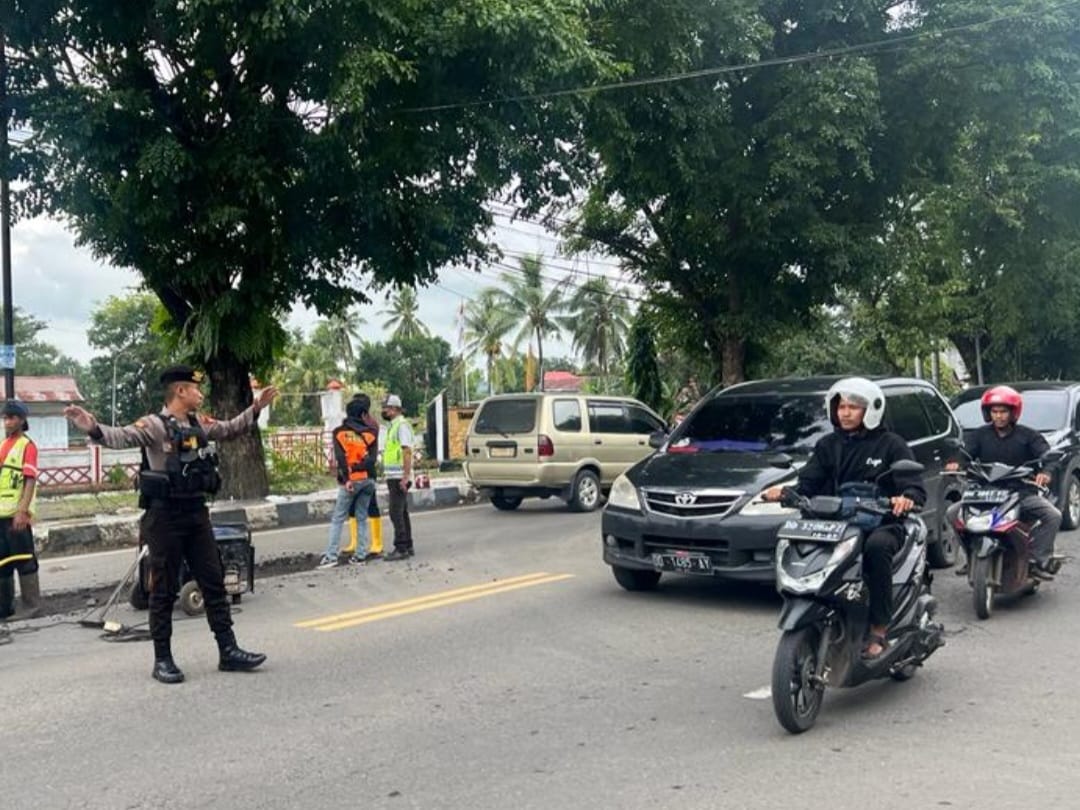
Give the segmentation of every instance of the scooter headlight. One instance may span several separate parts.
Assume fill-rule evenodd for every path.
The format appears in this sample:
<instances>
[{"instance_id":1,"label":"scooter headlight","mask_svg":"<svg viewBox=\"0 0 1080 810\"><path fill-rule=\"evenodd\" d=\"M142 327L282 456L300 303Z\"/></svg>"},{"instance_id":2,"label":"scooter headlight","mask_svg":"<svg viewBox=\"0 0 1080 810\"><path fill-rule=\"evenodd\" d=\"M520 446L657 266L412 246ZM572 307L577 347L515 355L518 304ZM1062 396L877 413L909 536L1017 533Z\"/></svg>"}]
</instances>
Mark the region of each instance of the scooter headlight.
<instances>
[{"instance_id":1,"label":"scooter headlight","mask_svg":"<svg viewBox=\"0 0 1080 810\"><path fill-rule=\"evenodd\" d=\"M992 512L987 512L968 516L965 522L965 527L967 531L977 533L988 532L992 527L994 520L994 516Z\"/></svg>"},{"instance_id":2,"label":"scooter headlight","mask_svg":"<svg viewBox=\"0 0 1080 810\"><path fill-rule=\"evenodd\" d=\"M854 550L858 541L858 536L853 536L835 545L827 563L823 568L803 576L794 576L789 572L784 564L785 554L789 547L789 541L783 539L778 542L777 549L777 581L779 589L801 594L817 592L838 567Z\"/></svg>"}]
</instances>

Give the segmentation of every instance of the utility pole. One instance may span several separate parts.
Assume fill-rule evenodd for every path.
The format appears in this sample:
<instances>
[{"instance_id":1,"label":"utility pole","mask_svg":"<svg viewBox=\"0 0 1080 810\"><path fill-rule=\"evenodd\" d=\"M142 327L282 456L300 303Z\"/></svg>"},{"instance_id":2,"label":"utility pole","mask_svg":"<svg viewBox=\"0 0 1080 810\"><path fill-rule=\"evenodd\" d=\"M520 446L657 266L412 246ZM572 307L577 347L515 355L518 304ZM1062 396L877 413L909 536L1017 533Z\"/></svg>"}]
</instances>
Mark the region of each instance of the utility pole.
<instances>
[{"instance_id":1,"label":"utility pole","mask_svg":"<svg viewBox=\"0 0 1080 810\"><path fill-rule=\"evenodd\" d=\"M9 182L10 166L10 150L8 134L10 115L7 91L8 77L5 32L0 28L0 126L2 130L0 134L0 261L2 267L3 323L3 344L0 348L0 366L3 366L6 398L12 399L16 398L15 385L15 354L13 334L12 278L11 273L10 196Z\"/></svg>"}]
</instances>

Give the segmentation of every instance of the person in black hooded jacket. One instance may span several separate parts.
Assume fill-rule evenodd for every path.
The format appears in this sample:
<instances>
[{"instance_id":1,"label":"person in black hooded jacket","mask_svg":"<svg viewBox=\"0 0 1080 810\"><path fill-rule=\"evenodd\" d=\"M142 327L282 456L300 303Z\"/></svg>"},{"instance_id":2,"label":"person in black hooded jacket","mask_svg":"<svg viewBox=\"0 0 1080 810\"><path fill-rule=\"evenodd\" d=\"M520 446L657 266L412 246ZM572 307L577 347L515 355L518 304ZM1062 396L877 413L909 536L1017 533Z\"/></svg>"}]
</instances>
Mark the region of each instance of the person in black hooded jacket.
<instances>
[{"instance_id":1,"label":"person in black hooded jacket","mask_svg":"<svg viewBox=\"0 0 1080 810\"><path fill-rule=\"evenodd\" d=\"M878 385L864 378L846 378L835 383L826 395L826 408L836 429L817 443L807 464L800 470L795 490L802 496L838 495L842 485L852 483L877 483L892 502L892 516L868 535L863 548L863 573L869 594L870 625L863 658L873 659L884 653L888 646L887 636L893 610L892 575L893 558L903 543L902 517L913 508L924 504L927 496L920 474L897 472L884 475L895 461L915 459L905 440L881 426L886 398ZM775 486L763 493L765 500L780 501L784 486Z\"/></svg>"},{"instance_id":2,"label":"person in black hooded jacket","mask_svg":"<svg viewBox=\"0 0 1080 810\"><path fill-rule=\"evenodd\" d=\"M346 405L346 417L342 424L334 430L332 439L339 489L331 517L327 548L317 566L324 570L339 566L340 533L350 514L356 515L367 512L370 499L375 497L375 476L378 447L378 430L369 423L370 397L360 392ZM368 547L367 522L358 526L358 539L356 548L349 562L353 564L364 564Z\"/></svg>"}]
</instances>

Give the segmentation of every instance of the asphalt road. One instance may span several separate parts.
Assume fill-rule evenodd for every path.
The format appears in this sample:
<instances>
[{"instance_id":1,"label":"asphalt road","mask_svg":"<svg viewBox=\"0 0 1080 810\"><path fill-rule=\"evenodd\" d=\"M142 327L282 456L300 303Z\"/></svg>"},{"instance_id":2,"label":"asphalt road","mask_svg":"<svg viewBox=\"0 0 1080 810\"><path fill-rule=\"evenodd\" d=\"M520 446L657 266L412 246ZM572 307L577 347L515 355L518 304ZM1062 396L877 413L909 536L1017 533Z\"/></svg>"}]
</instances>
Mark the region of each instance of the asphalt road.
<instances>
[{"instance_id":1,"label":"asphalt road","mask_svg":"<svg viewBox=\"0 0 1080 810\"><path fill-rule=\"evenodd\" d=\"M502 514L484 506L415 516L418 556L411 561L263 579L235 617L241 644L270 654L265 668L254 674L219 673L211 637L202 619L177 620L173 650L189 681L171 688L150 680L150 644L105 642L92 630L43 622L0 649L2 806L34 808L655 808L1071 808L1080 782L1080 703L1076 698L1080 565L1074 564L1037 596L999 609L988 623L974 620L966 583L945 572L935 582L949 641L908 684L884 682L829 694L815 730L794 738L777 726L766 691L777 635L778 598L766 589L724 587L707 580L669 579L655 594L625 594L599 560L598 515L570 515L552 501ZM276 542L320 549L325 528L295 530ZM117 617L131 625L146 618L125 607ZM1077 534L1061 538L1059 549L1074 553Z\"/></svg>"}]
</instances>

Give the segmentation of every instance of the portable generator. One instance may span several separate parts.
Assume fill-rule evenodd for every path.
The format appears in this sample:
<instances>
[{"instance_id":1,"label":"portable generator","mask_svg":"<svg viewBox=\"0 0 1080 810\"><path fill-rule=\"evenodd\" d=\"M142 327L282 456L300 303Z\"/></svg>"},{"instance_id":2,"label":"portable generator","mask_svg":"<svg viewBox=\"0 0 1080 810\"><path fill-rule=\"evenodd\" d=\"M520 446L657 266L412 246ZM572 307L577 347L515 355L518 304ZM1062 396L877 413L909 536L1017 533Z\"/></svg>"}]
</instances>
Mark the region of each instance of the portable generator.
<instances>
[{"instance_id":1,"label":"portable generator","mask_svg":"<svg viewBox=\"0 0 1080 810\"><path fill-rule=\"evenodd\" d=\"M244 523L212 524L213 531L222 565L225 590L235 604L241 601L242 594L254 591L255 569L255 551L249 527ZM186 560L182 558L179 573L178 605L187 615L198 615L204 611L203 597ZM149 564L144 542L141 537L138 550L139 558L138 573L131 591L130 602L136 609L147 609L149 600Z\"/></svg>"}]
</instances>

